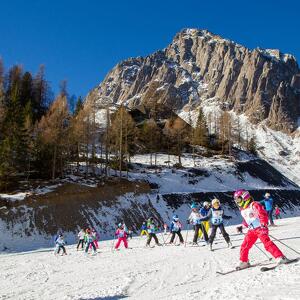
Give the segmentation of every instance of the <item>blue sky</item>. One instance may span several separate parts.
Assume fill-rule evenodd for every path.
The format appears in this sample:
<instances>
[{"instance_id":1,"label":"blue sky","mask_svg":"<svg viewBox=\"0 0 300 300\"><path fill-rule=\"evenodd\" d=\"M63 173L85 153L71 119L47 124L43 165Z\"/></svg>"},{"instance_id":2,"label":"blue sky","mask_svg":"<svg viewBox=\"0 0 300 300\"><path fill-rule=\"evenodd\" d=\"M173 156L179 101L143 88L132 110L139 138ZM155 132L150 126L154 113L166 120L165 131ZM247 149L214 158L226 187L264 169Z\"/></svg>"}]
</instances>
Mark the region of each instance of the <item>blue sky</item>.
<instances>
[{"instance_id":1,"label":"blue sky","mask_svg":"<svg viewBox=\"0 0 300 300\"><path fill-rule=\"evenodd\" d=\"M99 83L113 66L120 61L129 57L143 56L165 47L172 39L175 34L183 28L196 28L207 29L226 38L233 40L250 48L260 47L265 48L278 48L284 52L290 53L300 60L300 41L299 36L300 20L299 16L300 2L295 0L277 1L250 0L246 1L220 1L184 0L180 1L158 0L139 1L135 0L112 1L100 0L15 0L11 1L5 0L0 3L0 53L6 68L16 63L22 64L25 68L35 73L41 63L46 66L46 77L50 81L54 91L58 91L59 81L66 79L68 83L68 91L72 94L85 96L88 91Z\"/></svg>"}]
</instances>

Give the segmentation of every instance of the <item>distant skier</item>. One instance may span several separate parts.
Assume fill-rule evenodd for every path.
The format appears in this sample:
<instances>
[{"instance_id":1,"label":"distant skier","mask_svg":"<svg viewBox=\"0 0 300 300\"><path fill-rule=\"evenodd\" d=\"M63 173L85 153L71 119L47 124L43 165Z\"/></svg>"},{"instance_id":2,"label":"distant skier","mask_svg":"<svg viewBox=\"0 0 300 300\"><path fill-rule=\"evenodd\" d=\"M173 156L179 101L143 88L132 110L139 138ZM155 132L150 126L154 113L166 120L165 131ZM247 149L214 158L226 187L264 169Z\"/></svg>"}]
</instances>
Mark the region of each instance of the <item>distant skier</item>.
<instances>
[{"instance_id":1,"label":"distant skier","mask_svg":"<svg viewBox=\"0 0 300 300\"><path fill-rule=\"evenodd\" d=\"M193 245L198 245L197 240L198 240L199 232L200 229L203 230L204 236L206 242L208 241L208 237L206 233L205 229L201 221L201 216L195 203L194 202L191 206L192 211L187 221L187 223L193 225L194 229Z\"/></svg>"},{"instance_id":2,"label":"distant skier","mask_svg":"<svg viewBox=\"0 0 300 300\"><path fill-rule=\"evenodd\" d=\"M210 222L208 221L205 221L201 222L202 226L204 227L199 230L199 238L201 238L203 237L205 241L208 241L208 234L210 227ZM202 206L199 211L202 218L203 217L207 216L208 212L209 212L210 206L209 202L205 201L204 203L203 201L203 206ZM203 229L205 230L202 230Z\"/></svg>"},{"instance_id":3,"label":"distant skier","mask_svg":"<svg viewBox=\"0 0 300 300\"><path fill-rule=\"evenodd\" d=\"M165 222L163 225L164 231L164 235L167 235L168 226Z\"/></svg>"},{"instance_id":4,"label":"distant skier","mask_svg":"<svg viewBox=\"0 0 300 300\"><path fill-rule=\"evenodd\" d=\"M98 242L100 238L100 236L98 232L93 228L91 231L91 234L93 238L93 243L95 246L97 250L99 247ZM90 246L90 249L92 249L92 243Z\"/></svg>"},{"instance_id":5,"label":"distant skier","mask_svg":"<svg viewBox=\"0 0 300 300\"><path fill-rule=\"evenodd\" d=\"M153 237L157 246L161 246L156 235L157 227L154 223L154 221L153 217L150 217L147 222L148 239L146 245L146 246L150 246L150 243L152 239Z\"/></svg>"},{"instance_id":6,"label":"distant skier","mask_svg":"<svg viewBox=\"0 0 300 300\"><path fill-rule=\"evenodd\" d=\"M78 236L78 238L77 250L78 252L79 248L81 244L81 249L82 251L84 247L84 243L85 233L84 229L81 229L77 236Z\"/></svg>"},{"instance_id":7,"label":"distant skier","mask_svg":"<svg viewBox=\"0 0 300 300\"><path fill-rule=\"evenodd\" d=\"M172 235L170 240L170 244L172 244L174 241L176 233L177 234L179 238L181 244L185 243L181 233L182 228L182 224L179 219L178 216L179 215L174 215L173 218L173 220L170 226L170 230Z\"/></svg>"},{"instance_id":8,"label":"distant skier","mask_svg":"<svg viewBox=\"0 0 300 300\"><path fill-rule=\"evenodd\" d=\"M141 231L140 235L143 236L144 235L148 235L147 229L147 225L146 222L143 222L142 226L141 227Z\"/></svg>"},{"instance_id":9,"label":"distant skier","mask_svg":"<svg viewBox=\"0 0 300 300\"><path fill-rule=\"evenodd\" d=\"M117 251L119 247L120 245L122 241L126 249L127 247L128 249L127 234L124 228L125 227L124 224L120 223L118 225L117 231L116 229L115 235L118 239L116 245L115 244L115 248Z\"/></svg>"},{"instance_id":10,"label":"distant skier","mask_svg":"<svg viewBox=\"0 0 300 300\"><path fill-rule=\"evenodd\" d=\"M211 205L212 206L209 211L206 217L202 218L201 217L201 221L205 221L210 220L211 224L211 233L208 240L210 248L212 251L212 247L215 236L216 236L217 228L219 228L224 238L228 245L228 247L232 247L231 241L229 236L225 229L223 222L224 217L225 219L224 211L221 206L219 200L215 198L215 199L212 200Z\"/></svg>"},{"instance_id":11,"label":"distant skier","mask_svg":"<svg viewBox=\"0 0 300 300\"><path fill-rule=\"evenodd\" d=\"M96 248L94 242L94 238L90 229L88 229L87 228L85 237L86 241L86 245L85 252L87 254L90 247L92 247L94 252L92 253L95 254L97 253Z\"/></svg>"},{"instance_id":12,"label":"distant skier","mask_svg":"<svg viewBox=\"0 0 300 300\"><path fill-rule=\"evenodd\" d=\"M63 255L67 255L65 247L65 243L64 239L63 234L59 234L56 240L56 249L55 254L59 254L61 249L63 252L62 256Z\"/></svg>"},{"instance_id":13,"label":"distant skier","mask_svg":"<svg viewBox=\"0 0 300 300\"><path fill-rule=\"evenodd\" d=\"M131 240L133 237L133 232L132 227L129 227L128 230L128 236Z\"/></svg>"},{"instance_id":14,"label":"distant skier","mask_svg":"<svg viewBox=\"0 0 300 300\"><path fill-rule=\"evenodd\" d=\"M250 266L248 259L249 251L258 239L262 242L265 248L276 260L278 264L285 264L288 260L280 250L271 240L269 236L268 229L268 213L259 202L254 201L249 192L244 190L237 190L234 194L234 199L235 203L239 206L241 214L243 218L243 225L248 228L248 232L245 235L244 240L241 246L240 251L240 263L237 269L242 269L246 268ZM237 228L238 232L242 232L243 226L238 226Z\"/></svg>"},{"instance_id":15,"label":"distant skier","mask_svg":"<svg viewBox=\"0 0 300 300\"><path fill-rule=\"evenodd\" d=\"M277 204L275 207L275 218L277 219L281 219L281 212Z\"/></svg>"},{"instance_id":16,"label":"distant skier","mask_svg":"<svg viewBox=\"0 0 300 300\"><path fill-rule=\"evenodd\" d=\"M270 194L271 193L265 193L264 198L260 203L264 205L265 209L267 212L269 220L270 225L273 226L274 226L273 215L273 200Z\"/></svg>"}]
</instances>

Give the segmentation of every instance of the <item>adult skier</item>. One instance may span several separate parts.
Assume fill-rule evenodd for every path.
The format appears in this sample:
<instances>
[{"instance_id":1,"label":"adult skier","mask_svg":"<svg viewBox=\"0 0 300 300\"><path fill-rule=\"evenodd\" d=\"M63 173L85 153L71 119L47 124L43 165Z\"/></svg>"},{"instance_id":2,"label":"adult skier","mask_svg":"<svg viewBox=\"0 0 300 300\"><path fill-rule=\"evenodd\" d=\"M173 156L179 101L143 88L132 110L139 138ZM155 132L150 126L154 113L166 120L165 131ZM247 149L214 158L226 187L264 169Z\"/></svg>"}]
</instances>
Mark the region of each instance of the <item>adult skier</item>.
<instances>
[{"instance_id":1,"label":"adult skier","mask_svg":"<svg viewBox=\"0 0 300 300\"><path fill-rule=\"evenodd\" d=\"M115 248L117 251L119 247L120 245L122 241L126 249L127 247L128 249L127 234L127 233L125 229L125 225L119 222L118 227L115 233L115 234L118 239L116 245L115 244Z\"/></svg>"},{"instance_id":2,"label":"adult skier","mask_svg":"<svg viewBox=\"0 0 300 300\"><path fill-rule=\"evenodd\" d=\"M150 217L147 222L148 239L146 245L146 246L150 246L150 243L152 239L153 237L157 246L161 246L156 235L157 227L154 223L154 221L153 217Z\"/></svg>"},{"instance_id":3,"label":"adult skier","mask_svg":"<svg viewBox=\"0 0 300 300\"><path fill-rule=\"evenodd\" d=\"M268 225L268 213L259 202L254 201L249 192L245 190L237 190L234 194L234 200L240 209L241 214L243 218L243 225L248 228L248 232L245 235L244 240L241 246L240 251L240 265L236 268L241 269L246 268L250 266L248 258L249 251L258 239L262 242L265 248L276 260L278 264L283 264L289 261L288 260L281 251L271 240L269 236ZM237 230L242 233L243 226L238 226Z\"/></svg>"},{"instance_id":4,"label":"adult skier","mask_svg":"<svg viewBox=\"0 0 300 300\"><path fill-rule=\"evenodd\" d=\"M269 220L270 225L273 226L274 226L273 215L273 200L270 194L271 193L265 193L264 198L260 203L264 205L265 209L267 212Z\"/></svg>"},{"instance_id":5,"label":"adult skier","mask_svg":"<svg viewBox=\"0 0 300 300\"><path fill-rule=\"evenodd\" d=\"M208 241L210 248L212 251L212 247L215 236L216 236L217 228L219 228L224 238L228 245L228 247L232 247L232 245L228 234L225 229L223 222L224 215L224 211L221 206L219 200L215 198L215 199L212 200L211 205L212 206L209 211L206 217L200 219L201 221L205 221L210 220L211 224L211 233L209 237Z\"/></svg>"},{"instance_id":6,"label":"adult skier","mask_svg":"<svg viewBox=\"0 0 300 300\"><path fill-rule=\"evenodd\" d=\"M199 230L201 229L204 235L204 240L205 238L206 243L208 243L208 237L204 227L202 223L201 216L201 214L200 214L196 204L194 202L191 206L192 211L187 221L188 224L192 224L194 229L193 245L198 245L197 241L198 239L199 234Z\"/></svg>"},{"instance_id":7,"label":"adult skier","mask_svg":"<svg viewBox=\"0 0 300 300\"><path fill-rule=\"evenodd\" d=\"M170 227L170 231L172 235L170 240L170 244L172 244L174 241L176 233L177 234L179 238L181 244L185 243L181 233L182 225L178 217L178 215L174 215Z\"/></svg>"}]
</instances>

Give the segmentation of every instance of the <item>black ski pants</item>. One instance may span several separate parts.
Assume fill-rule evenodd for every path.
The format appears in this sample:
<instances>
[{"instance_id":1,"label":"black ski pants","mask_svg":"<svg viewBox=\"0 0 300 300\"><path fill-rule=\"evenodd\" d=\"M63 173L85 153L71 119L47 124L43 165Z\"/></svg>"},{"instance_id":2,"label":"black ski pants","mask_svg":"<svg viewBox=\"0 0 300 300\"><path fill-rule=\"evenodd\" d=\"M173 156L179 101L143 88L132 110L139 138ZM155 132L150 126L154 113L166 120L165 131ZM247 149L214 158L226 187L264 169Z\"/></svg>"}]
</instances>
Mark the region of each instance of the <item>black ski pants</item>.
<instances>
[{"instance_id":1,"label":"black ski pants","mask_svg":"<svg viewBox=\"0 0 300 300\"><path fill-rule=\"evenodd\" d=\"M180 228L178 231L173 231L172 234L170 241L170 243L173 243L176 235L177 234L181 243L184 243L184 240L181 233L181 232Z\"/></svg>"},{"instance_id":2,"label":"black ski pants","mask_svg":"<svg viewBox=\"0 0 300 300\"><path fill-rule=\"evenodd\" d=\"M153 237L154 239L156 244L160 244L159 243L158 239L155 233L150 233L148 234L147 245L150 245L150 243L152 239Z\"/></svg>"},{"instance_id":3,"label":"black ski pants","mask_svg":"<svg viewBox=\"0 0 300 300\"><path fill-rule=\"evenodd\" d=\"M199 233L200 228L203 233L203 236L205 241L208 241L208 237L207 233L205 229L205 226L201 223L202 224L198 224L194 225L194 234L193 243L197 243L198 238L199 234Z\"/></svg>"},{"instance_id":4,"label":"black ski pants","mask_svg":"<svg viewBox=\"0 0 300 300\"><path fill-rule=\"evenodd\" d=\"M78 242L77 247L77 251L79 248L81 244L81 249L85 248L84 247L84 239L80 239Z\"/></svg>"},{"instance_id":5,"label":"black ski pants","mask_svg":"<svg viewBox=\"0 0 300 300\"><path fill-rule=\"evenodd\" d=\"M209 243L212 244L216 235L217 229L218 228L219 228L226 242L229 243L230 241L230 239L228 233L226 231L223 223L222 223L218 225L212 225L211 228L211 233L209 239Z\"/></svg>"}]
</instances>

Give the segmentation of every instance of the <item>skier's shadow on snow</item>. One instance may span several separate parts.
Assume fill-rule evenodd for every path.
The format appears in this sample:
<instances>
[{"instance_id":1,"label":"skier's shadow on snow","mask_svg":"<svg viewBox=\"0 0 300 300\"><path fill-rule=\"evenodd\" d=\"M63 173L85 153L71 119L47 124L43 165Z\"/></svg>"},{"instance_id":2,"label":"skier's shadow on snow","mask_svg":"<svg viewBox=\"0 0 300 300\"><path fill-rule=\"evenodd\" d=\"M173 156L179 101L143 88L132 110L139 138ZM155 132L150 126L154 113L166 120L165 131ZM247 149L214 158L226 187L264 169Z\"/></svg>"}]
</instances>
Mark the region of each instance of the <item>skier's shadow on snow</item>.
<instances>
[{"instance_id":1,"label":"skier's shadow on snow","mask_svg":"<svg viewBox=\"0 0 300 300\"><path fill-rule=\"evenodd\" d=\"M117 300L127 298L129 297L125 295L119 295L117 296L110 296L104 297L88 298L80 298L80 300Z\"/></svg>"}]
</instances>

